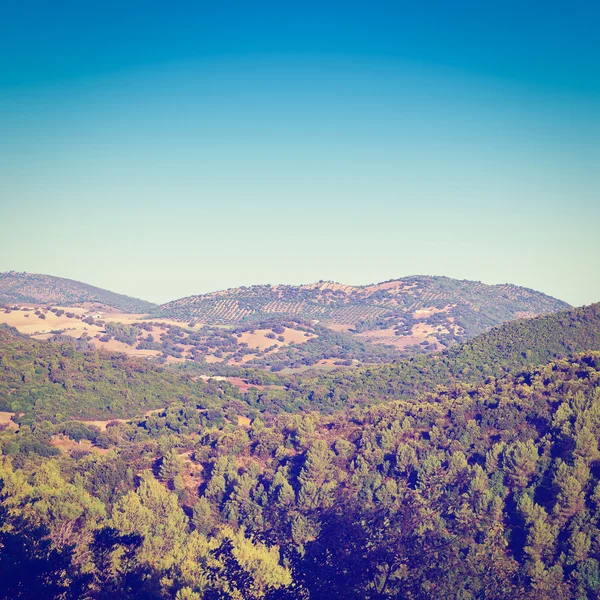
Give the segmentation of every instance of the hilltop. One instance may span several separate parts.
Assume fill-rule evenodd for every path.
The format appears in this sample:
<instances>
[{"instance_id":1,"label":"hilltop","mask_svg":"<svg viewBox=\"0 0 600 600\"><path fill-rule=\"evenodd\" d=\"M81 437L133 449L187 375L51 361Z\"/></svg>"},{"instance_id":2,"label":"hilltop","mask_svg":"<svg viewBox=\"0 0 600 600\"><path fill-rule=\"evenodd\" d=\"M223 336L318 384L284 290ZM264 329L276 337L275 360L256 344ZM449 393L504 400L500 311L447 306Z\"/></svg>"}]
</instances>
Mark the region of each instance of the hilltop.
<instances>
[{"instance_id":1,"label":"hilltop","mask_svg":"<svg viewBox=\"0 0 600 600\"><path fill-rule=\"evenodd\" d=\"M360 333L372 330L404 331L416 320L435 327L442 322L454 324L444 335L465 331L466 336L473 336L500 322L517 318L554 312L569 307L567 303L530 289L509 284L487 285L480 282L432 276L411 276L367 286L351 286L329 282L296 286L288 285L256 285L188 297L166 303L154 309L152 315L211 325L230 325L263 320L267 318L298 318L320 322L338 329L351 329Z\"/></svg>"},{"instance_id":2,"label":"hilltop","mask_svg":"<svg viewBox=\"0 0 600 600\"><path fill-rule=\"evenodd\" d=\"M149 312L157 305L146 301L113 292L74 280L43 274L9 272L0 273L0 304L11 304L16 303L70 306L87 303L97 303L118 309L123 312L140 313Z\"/></svg>"}]
</instances>

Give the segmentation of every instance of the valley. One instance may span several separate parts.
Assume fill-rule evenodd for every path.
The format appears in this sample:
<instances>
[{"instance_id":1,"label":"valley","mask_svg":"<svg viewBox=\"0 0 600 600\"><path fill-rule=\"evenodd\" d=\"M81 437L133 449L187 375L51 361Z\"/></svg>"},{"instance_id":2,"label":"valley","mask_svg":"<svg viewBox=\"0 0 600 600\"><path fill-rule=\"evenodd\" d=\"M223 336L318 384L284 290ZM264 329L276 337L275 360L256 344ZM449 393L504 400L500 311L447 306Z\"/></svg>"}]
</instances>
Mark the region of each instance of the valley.
<instances>
[{"instance_id":1,"label":"valley","mask_svg":"<svg viewBox=\"0 0 600 600\"><path fill-rule=\"evenodd\" d=\"M600 34L600 2L296 2L145 2L3 2L0 26L0 600L600 600Z\"/></svg>"}]
</instances>

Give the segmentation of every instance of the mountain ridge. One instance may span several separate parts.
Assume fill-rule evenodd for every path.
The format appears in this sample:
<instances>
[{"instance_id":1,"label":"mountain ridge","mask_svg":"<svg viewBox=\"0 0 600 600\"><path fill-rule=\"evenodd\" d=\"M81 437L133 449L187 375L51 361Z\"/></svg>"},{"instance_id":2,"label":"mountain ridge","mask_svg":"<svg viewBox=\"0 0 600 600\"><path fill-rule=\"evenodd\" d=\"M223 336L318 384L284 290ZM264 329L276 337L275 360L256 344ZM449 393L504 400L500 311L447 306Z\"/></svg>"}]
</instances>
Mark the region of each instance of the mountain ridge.
<instances>
[{"instance_id":1,"label":"mountain ridge","mask_svg":"<svg viewBox=\"0 0 600 600\"><path fill-rule=\"evenodd\" d=\"M487 284L479 280L455 278L443 275L435 275L416 274L363 284L348 284L334 280L320 280L308 283L293 284L285 283L275 283L244 285L234 286L197 294L189 294L178 299L226 294L232 292L250 290L261 288L282 289L289 288L330 290L334 291L343 290L371 290L375 291L383 289L390 284L399 283L414 279L428 279L443 280L478 284L490 287L501 288L509 286L518 288L546 296L550 298L555 298L550 295L535 289L507 282L495 284ZM162 306L175 301L171 300L157 305Z\"/></svg>"}]
</instances>

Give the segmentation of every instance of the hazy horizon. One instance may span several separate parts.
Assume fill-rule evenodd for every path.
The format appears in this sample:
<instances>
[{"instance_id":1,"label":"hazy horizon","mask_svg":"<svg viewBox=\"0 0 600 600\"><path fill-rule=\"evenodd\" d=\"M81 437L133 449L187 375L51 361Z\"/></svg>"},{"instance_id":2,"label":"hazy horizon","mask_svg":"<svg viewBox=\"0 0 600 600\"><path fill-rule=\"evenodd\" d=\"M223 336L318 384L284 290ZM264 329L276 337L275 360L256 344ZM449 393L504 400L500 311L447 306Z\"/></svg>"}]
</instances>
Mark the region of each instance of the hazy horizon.
<instances>
[{"instance_id":1,"label":"hazy horizon","mask_svg":"<svg viewBox=\"0 0 600 600\"><path fill-rule=\"evenodd\" d=\"M268 283L301 284L327 279L357 286L421 273L528 287L577 305L600 301L600 236L600 42L595 30L600 10L594 3L567 4L505 3L501 9L470 2L458 6L435 2L422 9L384 3L369 6L304 4L299 8L277 4L214 6L207 3L182 3L168 9L160 3L86 6L70 1L57 7L43 4L4 6L0 40L0 185L4 229L0 242L0 269L58 275L155 302L244 285Z\"/></svg>"}]
</instances>

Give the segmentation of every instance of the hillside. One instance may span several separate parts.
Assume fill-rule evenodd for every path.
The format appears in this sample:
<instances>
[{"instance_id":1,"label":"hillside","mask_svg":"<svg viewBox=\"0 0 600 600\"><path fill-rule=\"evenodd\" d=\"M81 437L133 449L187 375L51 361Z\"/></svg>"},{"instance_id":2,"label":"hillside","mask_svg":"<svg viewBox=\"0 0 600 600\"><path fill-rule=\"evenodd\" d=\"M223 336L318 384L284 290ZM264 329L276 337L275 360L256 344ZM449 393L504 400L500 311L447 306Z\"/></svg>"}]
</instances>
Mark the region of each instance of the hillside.
<instances>
[{"instance_id":1,"label":"hillside","mask_svg":"<svg viewBox=\"0 0 600 600\"><path fill-rule=\"evenodd\" d=\"M515 286L488 286L480 283L437 277L411 277L370 286L356 287L327 283L303 286L256 286L179 300L138 314L128 314L87 302L74 307L63 304L94 297L128 310L150 308L148 304L100 290L91 295L83 295L81 284L47 276L11 274L3 274L4 288L11 287L11 302L0 314L0 321L38 340L63 335L91 342L95 347L161 362L194 362L207 374L225 374L236 368L255 368L288 374L312 368L327 370L382 363L441 350L472 337L499 323L518 318L558 311L568 305L543 294ZM50 306L49 285L53 291L54 306ZM39 300L33 307L24 300Z\"/></svg>"},{"instance_id":2,"label":"hillside","mask_svg":"<svg viewBox=\"0 0 600 600\"><path fill-rule=\"evenodd\" d=\"M350 371L338 371L328 374L314 374L294 378L283 403L281 395L265 392L259 395L258 402L268 410L295 410L311 408L327 411L338 410L357 405L368 405L392 399L410 399L420 394L432 392L440 385L461 385L485 382L489 378L544 364L551 360L589 350L600 351L600 302L589 306L570 309L554 314L502 324L475 338L436 354L420 356L383 365L363 367Z\"/></svg>"},{"instance_id":3,"label":"hillside","mask_svg":"<svg viewBox=\"0 0 600 600\"><path fill-rule=\"evenodd\" d=\"M532 367L585 350L600 350L600 303L586 307L571 309L551 315L507 323L440 353L420 356L377 366L368 366L326 374L316 370L300 375L280 379L284 387L259 387L244 396L231 385L218 392L216 406L243 399L248 410L270 413L316 410L327 412L396 399L409 399L435 390L438 386L482 383L490 378ZM46 341L41 343L0 328L0 410L42 415L54 421L58 415L106 419L128 417L168 405L173 399L185 397L196 403L215 400L204 395L205 385L192 383L202 369L185 369L182 376L146 360L135 359L111 352L92 350L84 341ZM255 372L247 371L255 383L269 380ZM195 341L199 333L189 333L188 341ZM243 366L252 368L253 362L243 362ZM181 330L171 327L172 336ZM170 346L170 351L177 353L177 346ZM228 333L222 343L230 343ZM243 340L252 342L248 334Z\"/></svg>"},{"instance_id":4,"label":"hillside","mask_svg":"<svg viewBox=\"0 0 600 600\"><path fill-rule=\"evenodd\" d=\"M359 287L325 282L303 286L271 285L245 287L185 298L159 306L152 312L152 316L175 319L188 323L210 325L235 325L260 322L269 319L299 319L312 324L316 323L339 332L350 332L363 341L375 344L389 344L401 350L417 346L438 349L477 335L498 324L510 320L555 312L568 307L566 303L535 291L512 285L487 285L477 282L451 279L444 277L414 276L378 284Z\"/></svg>"},{"instance_id":5,"label":"hillside","mask_svg":"<svg viewBox=\"0 0 600 600\"><path fill-rule=\"evenodd\" d=\"M145 313L153 309L157 305L139 299L116 293L74 280L42 274L22 273L12 271L0 273L0 304L10 305L14 303L21 304L32 304L69 306L85 303L97 303L115 308L124 312L139 313Z\"/></svg>"},{"instance_id":6,"label":"hillside","mask_svg":"<svg viewBox=\"0 0 600 600\"><path fill-rule=\"evenodd\" d=\"M171 372L157 365L117 353L95 350L82 343L34 341L0 326L0 411L21 414L20 422L46 419L52 422L74 418L108 420L142 415L148 410L165 408L175 401L200 408L223 408L229 401L238 402L240 396L233 387L224 382L208 384L177 373Z\"/></svg>"},{"instance_id":7,"label":"hillside","mask_svg":"<svg viewBox=\"0 0 600 600\"><path fill-rule=\"evenodd\" d=\"M600 484L598 471L600 424L600 353L585 354L455 392L443 387L420 401L393 403L331 417L305 414L255 420L244 427L228 424L207 428L193 411L166 411L129 424L117 424L104 437L76 423L56 429L42 423L35 431L0 431L0 515L5 526L0 529L0 569L3 597L119 599L154 598L242 598L270 600L318 600L327 598L440 600L459 598L543 600L598 597L600 566L598 559ZM46 439L79 439L96 434L106 453L92 453L80 443L57 459L31 454Z\"/></svg>"}]
</instances>

